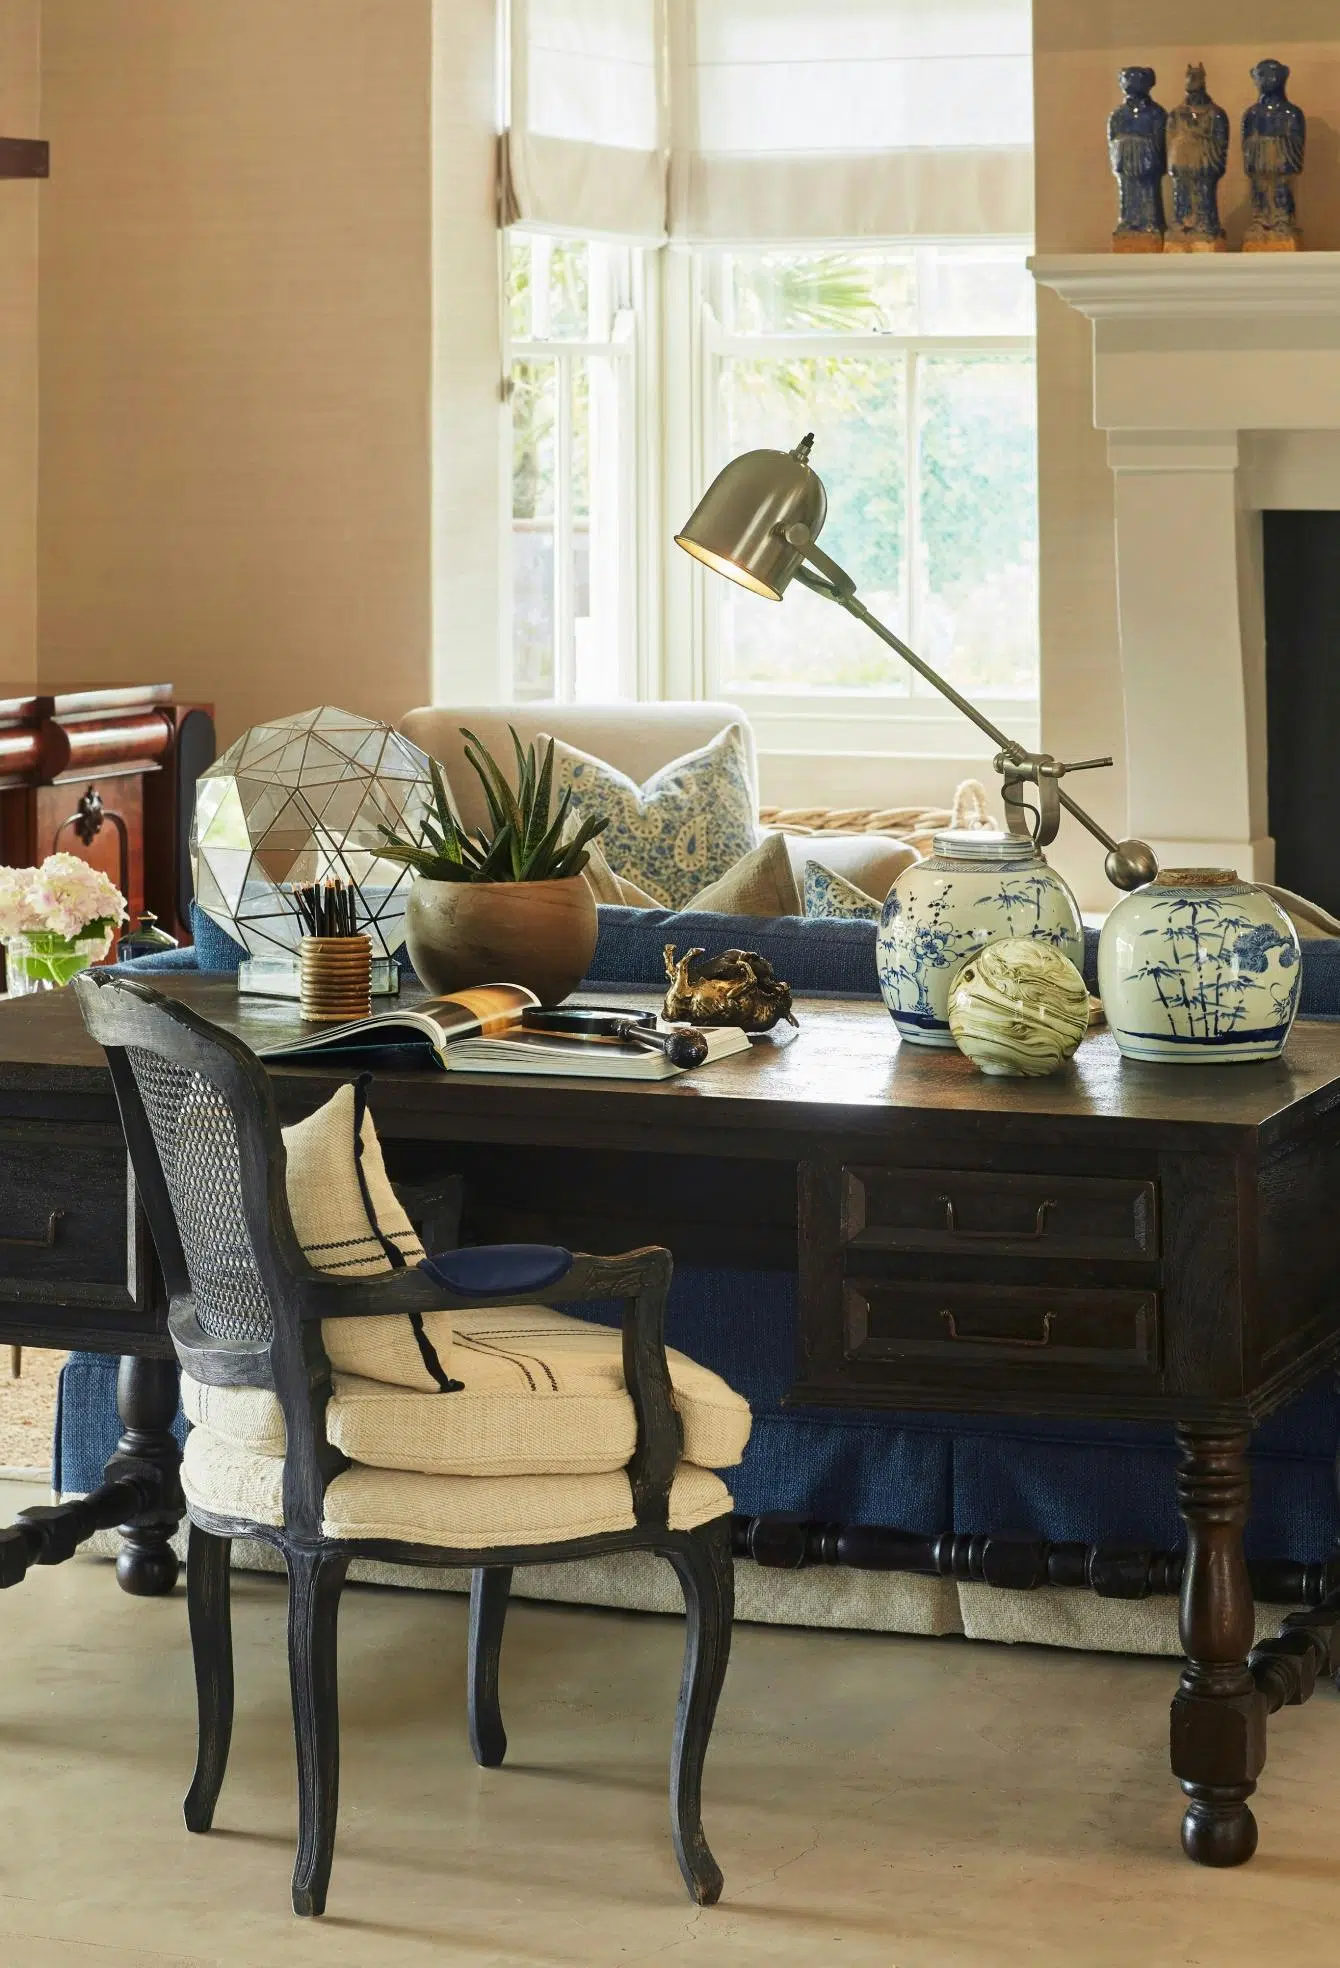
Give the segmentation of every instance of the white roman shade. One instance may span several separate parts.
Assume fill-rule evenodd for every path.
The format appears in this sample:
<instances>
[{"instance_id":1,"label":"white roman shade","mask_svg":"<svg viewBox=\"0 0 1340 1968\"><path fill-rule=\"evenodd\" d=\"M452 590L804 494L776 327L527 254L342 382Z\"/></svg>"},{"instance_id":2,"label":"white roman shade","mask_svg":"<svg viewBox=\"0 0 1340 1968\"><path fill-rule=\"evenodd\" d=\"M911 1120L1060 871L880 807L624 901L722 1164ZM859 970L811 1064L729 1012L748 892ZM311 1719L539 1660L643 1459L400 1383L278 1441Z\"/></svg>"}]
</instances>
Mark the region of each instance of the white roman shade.
<instances>
[{"instance_id":1,"label":"white roman shade","mask_svg":"<svg viewBox=\"0 0 1340 1968\"><path fill-rule=\"evenodd\" d=\"M666 237L666 170L662 128L663 52L663 0L510 0L508 70L509 117L503 148L502 214L504 223L658 242Z\"/></svg>"},{"instance_id":2,"label":"white roman shade","mask_svg":"<svg viewBox=\"0 0 1340 1968\"><path fill-rule=\"evenodd\" d=\"M837 240L924 235L1032 233L1032 105L1030 0L676 0L672 13L670 217L672 233L691 240Z\"/></svg>"},{"instance_id":3,"label":"white roman shade","mask_svg":"<svg viewBox=\"0 0 1340 1968\"><path fill-rule=\"evenodd\" d=\"M841 241L889 237L1031 234L1033 221L1031 26L1029 0L511 0L511 121L505 157L504 215L512 222L654 239L671 236L693 241Z\"/></svg>"}]
</instances>

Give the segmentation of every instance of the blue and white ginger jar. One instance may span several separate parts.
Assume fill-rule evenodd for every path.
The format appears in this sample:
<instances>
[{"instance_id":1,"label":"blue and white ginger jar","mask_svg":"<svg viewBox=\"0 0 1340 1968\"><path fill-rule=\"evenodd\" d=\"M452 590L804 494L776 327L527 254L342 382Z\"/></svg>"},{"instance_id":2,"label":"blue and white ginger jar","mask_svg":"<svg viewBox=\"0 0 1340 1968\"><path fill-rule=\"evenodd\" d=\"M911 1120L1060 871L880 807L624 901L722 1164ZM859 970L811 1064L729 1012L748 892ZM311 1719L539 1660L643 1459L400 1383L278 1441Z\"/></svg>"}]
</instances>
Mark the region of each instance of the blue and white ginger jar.
<instances>
[{"instance_id":1,"label":"blue and white ginger jar","mask_svg":"<svg viewBox=\"0 0 1340 1968\"><path fill-rule=\"evenodd\" d=\"M1227 869L1171 869L1162 871L1153 883L1122 898L1108 917L1101 932L1098 963L1100 990L1107 1022L1123 1055L1140 1060L1221 1063L1273 1058L1281 1052L1297 1011L1300 988L1299 940L1290 919L1271 897Z\"/></svg>"},{"instance_id":2,"label":"blue and white ginger jar","mask_svg":"<svg viewBox=\"0 0 1340 1968\"><path fill-rule=\"evenodd\" d=\"M900 873L884 905L876 946L881 993L902 1038L923 1045L954 1048L947 1015L950 983L961 963L992 942L1023 937L1048 943L1083 968L1083 929L1078 907L1068 887L1029 839L995 830L945 831L934 836L932 855Z\"/></svg>"}]
</instances>

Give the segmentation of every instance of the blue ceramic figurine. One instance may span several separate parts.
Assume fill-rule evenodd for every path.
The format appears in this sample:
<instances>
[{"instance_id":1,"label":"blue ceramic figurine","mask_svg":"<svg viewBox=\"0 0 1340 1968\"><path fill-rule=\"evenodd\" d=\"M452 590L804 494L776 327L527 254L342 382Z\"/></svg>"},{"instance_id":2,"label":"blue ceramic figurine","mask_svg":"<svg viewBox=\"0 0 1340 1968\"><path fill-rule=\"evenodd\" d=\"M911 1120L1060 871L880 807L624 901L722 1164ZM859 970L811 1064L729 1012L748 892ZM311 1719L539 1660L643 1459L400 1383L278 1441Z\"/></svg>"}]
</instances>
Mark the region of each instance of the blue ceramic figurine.
<instances>
[{"instance_id":1,"label":"blue ceramic figurine","mask_svg":"<svg viewBox=\"0 0 1340 1968\"><path fill-rule=\"evenodd\" d=\"M1306 132L1305 114L1284 93L1290 70L1280 61L1265 59L1252 68L1250 76L1259 89L1259 100L1244 112L1242 123L1243 163L1251 188L1251 217L1243 243L1243 251L1295 251L1301 248L1301 233L1296 217L1292 180L1303 168Z\"/></svg>"},{"instance_id":2,"label":"blue ceramic figurine","mask_svg":"<svg viewBox=\"0 0 1340 1968\"><path fill-rule=\"evenodd\" d=\"M1172 180L1172 212L1164 244L1165 252L1225 252L1225 234L1218 215L1218 186L1226 167L1229 142L1228 114L1211 100L1205 85L1205 69L1197 62L1187 67L1185 100L1168 114L1166 129L1167 161Z\"/></svg>"},{"instance_id":3,"label":"blue ceramic figurine","mask_svg":"<svg viewBox=\"0 0 1340 1968\"><path fill-rule=\"evenodd\" d=\"M1164 235L1162 183L1166 162L1166 112L1149 94L1157 77L1152 69L1138 66L1122 69L1118 77L1124 100L1108 117L1109 156L1119 189L1119 222L1112 239L1113 251L1155 253L1163 251Z\"/></svg>"}]
</instances>

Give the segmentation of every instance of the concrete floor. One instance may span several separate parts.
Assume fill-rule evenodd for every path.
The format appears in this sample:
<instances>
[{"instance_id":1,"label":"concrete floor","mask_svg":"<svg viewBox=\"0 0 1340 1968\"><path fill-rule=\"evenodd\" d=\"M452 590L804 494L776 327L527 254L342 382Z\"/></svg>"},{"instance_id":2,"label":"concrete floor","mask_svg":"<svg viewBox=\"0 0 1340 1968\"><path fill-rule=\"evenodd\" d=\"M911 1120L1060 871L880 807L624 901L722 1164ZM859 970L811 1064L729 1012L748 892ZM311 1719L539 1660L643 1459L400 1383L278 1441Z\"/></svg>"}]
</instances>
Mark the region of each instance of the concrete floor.
<instances>
[{"instance_id":1,"label":"concrete floor","mask_svg":"<svg viewBox=\"0 0 1340 1968\"><path fill-rule=\"evenodd\" d=\"M341 1620L344 1798L327 1918L298 1923L287 1910L295 1815L281 1583L255 1574L235 1581L239 1719L216 1831L203 1839L184 1832L178 1806L193 1764L193 1706L183 1600L133 1601L117 1591L109 1565L82 1559L35 1575L0 1600L0 1963L10 1968L418 1968L419 1964L609 1968L645 1961L893 1968L1176 1968L1334 1959L1340 1899L1334 1796L1340 1772L1340 1703L1328 1692L1277 1722L1259 1806L1261 1854L1237 1874L1197 1872L1178 1855L1178 1796L1165 1771L1169 1662L937 1641L741 1626L706 1777L706 1826L727 1880L721 1906L698 1913L682 1894L666 1829L665 1764L682 1629L670 1619L517 1603L510 1612L502 1682L512 1759L502 1771L480 1772L469 1758L464 1715L465 1605L458 1597L351 1587ZM22 1498L4 1486L4 1517Z\"/></svg>"}]
</instances>

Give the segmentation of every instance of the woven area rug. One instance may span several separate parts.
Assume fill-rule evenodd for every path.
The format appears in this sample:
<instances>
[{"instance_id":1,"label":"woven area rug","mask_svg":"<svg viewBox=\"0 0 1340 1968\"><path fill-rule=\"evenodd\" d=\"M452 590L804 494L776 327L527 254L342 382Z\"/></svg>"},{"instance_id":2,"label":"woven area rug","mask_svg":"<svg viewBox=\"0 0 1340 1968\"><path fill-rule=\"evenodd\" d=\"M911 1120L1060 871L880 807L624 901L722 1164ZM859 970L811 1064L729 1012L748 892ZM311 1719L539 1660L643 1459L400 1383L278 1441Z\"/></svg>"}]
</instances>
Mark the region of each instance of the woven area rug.
<instances>
[{"instance_id":1,"label":"woven area rug","mask_svg":"<svg viewBox=\"0 0 1340 1968\"><path fill-rule=\"evenodd\" d=\"M21 1376L15 1379L11 1377L10 1348L0 1345L0 1469L40 1472L47 1481L50 1476L58 1377L66 1355L49 1349L33 1348L23 1349Z\"/></svg>"}]
</instances>

